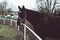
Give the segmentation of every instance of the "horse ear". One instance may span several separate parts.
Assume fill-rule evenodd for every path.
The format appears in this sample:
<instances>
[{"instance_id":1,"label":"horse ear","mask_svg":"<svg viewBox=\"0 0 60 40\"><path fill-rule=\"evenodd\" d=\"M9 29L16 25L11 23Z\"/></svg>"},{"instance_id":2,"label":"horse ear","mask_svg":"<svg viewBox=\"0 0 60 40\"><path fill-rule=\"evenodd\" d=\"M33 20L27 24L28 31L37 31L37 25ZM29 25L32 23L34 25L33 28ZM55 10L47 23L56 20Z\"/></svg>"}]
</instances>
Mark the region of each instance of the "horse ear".
<instances>
[{"instance_id":1,"label":"horse ear","mask_svg":"<svg viewBox=\"0 0 60 40\"><path fill-rule=\"evenodd\" d=\"M19 7L18 5L18 9L21 9L20 5Z\"/></svg>"},{"instance_id":2,"label":"horse ear","mask_svg":"<svg viewBox=\"0 0 60 40\"><path fill-rule=\"evenodd\" d=\"M25 8L24 4L22 8L25 9Z\"/></svg>"}]
</instances>

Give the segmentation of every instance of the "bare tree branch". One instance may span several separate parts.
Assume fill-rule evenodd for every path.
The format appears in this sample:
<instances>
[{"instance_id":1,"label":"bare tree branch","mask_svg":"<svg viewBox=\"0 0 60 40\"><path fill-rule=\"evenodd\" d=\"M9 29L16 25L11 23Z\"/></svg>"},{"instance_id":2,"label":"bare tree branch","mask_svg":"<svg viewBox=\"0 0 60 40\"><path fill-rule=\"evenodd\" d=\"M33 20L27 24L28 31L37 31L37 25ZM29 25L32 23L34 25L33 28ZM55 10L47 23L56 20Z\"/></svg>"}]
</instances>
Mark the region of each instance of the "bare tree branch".
<instances>
[{"instance_id":1,"label":"bare tree branch","mask_svg":"<svg viewBox=\"0 0 60 40\"><path fill-rule=\"evenodd\" d=\"M56 5L56 0L55 0L53 5L52 12L53 12Z\"/></svg>"}]
</instances>

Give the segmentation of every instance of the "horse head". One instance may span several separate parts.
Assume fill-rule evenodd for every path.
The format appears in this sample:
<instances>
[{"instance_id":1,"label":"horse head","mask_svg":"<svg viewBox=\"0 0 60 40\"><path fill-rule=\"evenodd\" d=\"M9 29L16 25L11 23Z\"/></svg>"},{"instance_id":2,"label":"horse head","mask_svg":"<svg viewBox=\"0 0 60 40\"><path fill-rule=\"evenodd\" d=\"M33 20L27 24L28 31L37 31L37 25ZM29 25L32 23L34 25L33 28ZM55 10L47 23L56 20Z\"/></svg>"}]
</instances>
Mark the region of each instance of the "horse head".
<instances>
[{"instance_id":1,"label":"horse head","mask_svg":"<svg viewBox=\"0 0 60 40\"><path fill-rule=\"evenodd\" d=\"M19 6L18 7L19 10L18 15L20 17L23 19L26 18L26 10L24 6L24 4L22 8Z\"/></svg>"}]
</instances>

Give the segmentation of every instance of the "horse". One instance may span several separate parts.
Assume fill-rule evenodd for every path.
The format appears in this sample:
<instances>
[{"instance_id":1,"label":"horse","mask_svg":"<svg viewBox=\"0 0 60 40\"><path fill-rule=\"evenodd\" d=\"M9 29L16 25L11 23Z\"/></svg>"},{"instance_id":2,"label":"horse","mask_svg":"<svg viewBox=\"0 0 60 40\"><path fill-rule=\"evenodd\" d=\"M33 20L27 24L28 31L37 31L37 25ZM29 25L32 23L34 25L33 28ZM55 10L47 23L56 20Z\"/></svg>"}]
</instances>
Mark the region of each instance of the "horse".
<instances>
[{"instance_id":1,"label":"horse","mask_svg":"<svg viewBox=\"0 0 60 40\"><path fill-rule=\"evenodd\" d=\"M34 27L34 30L36 32L36 34L38 34L44 40L46 37L53 38L53 39L60 39L60 17L56 17L56 16L50 16L43 12L33 11L33 10L30 10L26 8L24 6L22 8L19 5L18 8L20 13L18 13L19 14L18 16L21 17L22 19L24 19L24 16L26 20L28 20L33 26ZM26 17L25 16L26 16Z\"/></svg>"}]
</instances>

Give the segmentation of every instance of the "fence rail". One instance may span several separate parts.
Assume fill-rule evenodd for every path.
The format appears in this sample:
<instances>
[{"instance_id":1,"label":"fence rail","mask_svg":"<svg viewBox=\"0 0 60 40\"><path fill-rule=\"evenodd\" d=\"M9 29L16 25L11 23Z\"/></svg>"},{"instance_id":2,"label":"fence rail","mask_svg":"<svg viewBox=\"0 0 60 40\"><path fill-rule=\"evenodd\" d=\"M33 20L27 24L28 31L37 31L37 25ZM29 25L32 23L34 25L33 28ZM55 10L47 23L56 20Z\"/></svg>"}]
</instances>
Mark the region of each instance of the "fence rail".
<instances>
[{"instance_id":1,"label":"fence rail","mask_svg":"<svg viewBox=\"0 0 60 40\"><path fill-rule=\"evenodd\" d=\"M24 40L26 40L26 28L35 35L38 39L38 40L42 40L34 31L27 26L28 25L23 24L24 26Z\"/></svg>"},{"instance_id":2,"label":"fence rail","mask_svg":"<svg viewBox=\"0 0 60 40\"><path fill-rule=\"evenodd\" d=\"M0 18L0 24L9 25L10 26L17 27L17 21L13 19L12 19Z\"/></svg>"}]
</instances>

